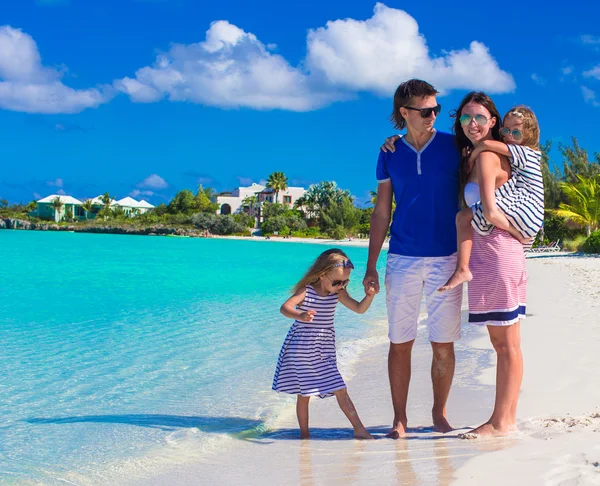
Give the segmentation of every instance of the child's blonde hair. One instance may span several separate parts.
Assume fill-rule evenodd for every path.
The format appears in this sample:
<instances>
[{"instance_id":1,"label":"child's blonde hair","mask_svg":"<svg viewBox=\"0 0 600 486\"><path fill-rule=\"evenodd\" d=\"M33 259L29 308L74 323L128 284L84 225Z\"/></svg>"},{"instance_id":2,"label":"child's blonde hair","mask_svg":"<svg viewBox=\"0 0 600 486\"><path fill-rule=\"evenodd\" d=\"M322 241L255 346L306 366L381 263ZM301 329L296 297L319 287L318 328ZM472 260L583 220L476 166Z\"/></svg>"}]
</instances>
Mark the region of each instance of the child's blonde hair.
<instances>
[{"instance_id":1,"label":"child's blonde hair","mask_svg":"<svg viewBox=\"0 0 600 486\"><path fill-rule=\"evenodd\" d=\"M524 105L517 105L509 110L504 117L504 123L508 116L515 116L519 118L523 121L523 134L522 145L529 147L535 150L539 150L540 134L540 128L536 117L533 111L528 107Z\"/></svg>"},{"instance_id":2,"label":"child's blonde hair","mask_svg":"<svg viewBox=\"0 0 600 486\"><path fill-rule=\"evenodd\" d=\"M342 250L334 248L327 250L320 254L299 282L293 287L293 293L305 288L307 285L315 283L319 280L319 278L335 267L341 266L345 268L354 268L353 264Z\"/></svg>"}]
</instances>

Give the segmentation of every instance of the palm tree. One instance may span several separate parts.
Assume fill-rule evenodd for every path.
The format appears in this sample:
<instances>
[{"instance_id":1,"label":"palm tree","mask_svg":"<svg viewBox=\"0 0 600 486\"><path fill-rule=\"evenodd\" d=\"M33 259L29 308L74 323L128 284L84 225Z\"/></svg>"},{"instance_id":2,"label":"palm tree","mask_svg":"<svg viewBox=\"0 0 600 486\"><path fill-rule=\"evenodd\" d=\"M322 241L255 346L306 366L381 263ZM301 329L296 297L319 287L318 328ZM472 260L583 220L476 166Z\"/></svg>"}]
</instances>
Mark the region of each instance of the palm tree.
<instances>
[{"instance_id":1,"label":"palm tree","mask_svg":"<svg viewBox=\"0 0 600 486\"><path fill-rule=\"evenodd\" d=\"M561 182L560 187L570 203L560 203L559 209L553 210L549 210L550 213L562 218L575 224L586 228L587 236L597 229L600 218L600 176L591 178L587 178L577 175L579 182L575 183Z\"/></svg>"},{"instance_id":2,"label":"palm tree","mask_svg":"<svg viewBox=\"0 0 600 486\"><path fill-rule=\"evenodd\" d=\"M288 179L283 172L274 172L268 176L266 187L271 188L274 192L275 190L276 198L275 202L278 203L278 195L280 191L285 191L288 187Z\"/></svg>"},{"instance_id":3,"label":"palm tree","mask_svg":"<svg viewBox=\"0 0 600 486\"><path fill-rule=\"evenodd\" d=\"M371 196L371 202L374 206L376 204L377 200L377 191L369 191L369 195Z\"/></svg>"},{"instance_id":4,"label":"palm tree","mask_svg":"<svg viewBox=\"0 0 600 486\"><path fill-rule=\"evenodd\" d=\"M60 219L60 214L64 204L60 198L60 196L57 196L51 201L50 206L54 209L55 215L55 221L59 221ZM59 219L56 218L58 217Z\"/></svg>"},{"instance_id":5,"label":"palm tree","mask_svg":"<svg viewBox=\"0 0 600 486\"><path fill-rule=\"evenodd\" d=\"M87 199L81 206L85 213L85 218L87 221L89 213L93 210L93 203L91 199Z\"/></svg>"},{"instance_id":6,"label":"palm tree","mask_svg":"<svg viewBox=\"0 0 600 486\"><path fill-rule=\"evenodd\" d=\"M102 214L104 216L104 220L106 220L111 214L111 208L112 198L108 192L105 192L101 198L101 201L103 205Z\"/></svg>"},{"instance_id":7,"label":"palm tree","mask_svg":"<svg viewBox=\"0 0 600 486\"><path fill-rule=\"evenodd\" d=\"M246 196L242 201L242 206L244 207L248 207L250 216L254 215L255 209L257 208L258 204L258 198L255 194L250 196Z\"/></svg>"}]
</instances>

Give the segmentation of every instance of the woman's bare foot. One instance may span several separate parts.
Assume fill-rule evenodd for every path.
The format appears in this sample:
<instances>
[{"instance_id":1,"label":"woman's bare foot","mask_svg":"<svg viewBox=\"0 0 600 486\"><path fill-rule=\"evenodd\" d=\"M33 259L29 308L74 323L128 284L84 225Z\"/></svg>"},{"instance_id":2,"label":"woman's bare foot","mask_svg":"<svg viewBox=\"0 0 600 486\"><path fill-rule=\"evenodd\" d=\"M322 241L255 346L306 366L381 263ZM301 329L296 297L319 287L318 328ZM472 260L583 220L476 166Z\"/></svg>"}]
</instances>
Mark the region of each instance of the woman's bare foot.
<instances>
[{"instance_id":1,"label":"woman's bare foot","mask_svg":"<svg viewBox=\"0 0 600 486\"><path fill-rule=\"evenodd\" d=\"M441 415L442 416L433 416L433 423L435 431L441 433L447 433L453 430L455 430L450 425L447 420L445 416Z\"/></svg>"},{"instance_id":2,"label":"woman's bare foot","mask_svg":"<svg viewBox=\"0 0 600 486\"><path fill-rule=\"evenodd\" d=\"M497 427L490 423L486 423L474 429L470 432L458 435L458 438L465 439L474 439L488 437L503 437L508 436L511 430L510 426L504 427Z\"/></svg>"},{"instance_id":3,"label":"woman's bare foot","mask_svg":"<svg viewBox=\"0 0 600 486\"><path fill-rule=\"evenodd\" d=\"M466 269L457 269L454 273L446 283L446 284L437 290L441 292L449 290L454 288L461 284L472 280L472 274L468 268Z\"/></svg>"},{"instance_id":4,"label":"woman's bare foot","mask_svg":"<svg viewBox=\"0 0 600 486\"><path fill-rule=\"evenodd\" d=\"M406 433L406 425L400 422L396 424L395 424L390 431L386 435L386 437L393 439L398 439L404 437Z\"/></svg>"},{"instance_id":5,"label":"woman's bare foot","mask_svg":"<svg viewBox=\"0 0 600 486\"><path fill-rule=\"evenodd\" d=\"M301 432L300 437L301 440L310 439L311 437L309 432Z\"/></svg>"},{"instance_id":6,"label":"woman's bare foot","mask_svg":"<svg viewBox=\"0 0 600 486\"><path fill-rule=\"evenodd\" d=\"M363 430L354 432L354 437L355 439L366 440L370 440L375 438L365 429Z\"/></svg>"}]
</instances>

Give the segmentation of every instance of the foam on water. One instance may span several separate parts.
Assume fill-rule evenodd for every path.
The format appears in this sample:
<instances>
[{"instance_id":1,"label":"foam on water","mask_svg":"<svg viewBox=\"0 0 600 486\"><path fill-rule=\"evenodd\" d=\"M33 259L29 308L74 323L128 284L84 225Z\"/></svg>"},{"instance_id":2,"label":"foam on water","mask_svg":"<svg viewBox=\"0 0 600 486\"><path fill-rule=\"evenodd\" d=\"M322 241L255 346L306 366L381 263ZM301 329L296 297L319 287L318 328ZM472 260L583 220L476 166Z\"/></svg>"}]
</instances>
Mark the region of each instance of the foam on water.
<instances>
[{"instance_id":1,"label":"foam on water","mask_svg":"<svg viewBox=\"0 0 600 486\"><path fill-rule=\"evenodd\" d=\"M230 447L237 435L269 428L291 400L270 390L277 355L291 322L277 312L296 280L325 246L288 243L164 238L21 231L0 231L0 248L4 257L0 272L0 338L2 345L0 387L0 480L22 484L103 484L110 478L132 477L162 466L196 458L204 451ZM336 316L340 365L345 378L352 373L352 362L361 349L385 338L383 293L366 315L360 316L340 308ZM360 281L365 267L367 249L347 248L347 252L357 266L349 291L356 297L362 296Z\"/></svg>"}]
</instances>

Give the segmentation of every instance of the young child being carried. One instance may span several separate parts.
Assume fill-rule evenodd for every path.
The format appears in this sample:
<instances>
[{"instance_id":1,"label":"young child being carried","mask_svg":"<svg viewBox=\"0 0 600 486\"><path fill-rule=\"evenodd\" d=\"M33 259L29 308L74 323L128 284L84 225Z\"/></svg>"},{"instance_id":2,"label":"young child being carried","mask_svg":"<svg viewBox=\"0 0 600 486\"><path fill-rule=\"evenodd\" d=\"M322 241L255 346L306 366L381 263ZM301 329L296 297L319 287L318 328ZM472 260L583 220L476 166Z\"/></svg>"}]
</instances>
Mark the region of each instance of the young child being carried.
<instances>
[{"instance_id":1,"label":"young child being carried","mask_svg":"<svg viewBox=\"0 0 600 486\"><path fill-rule=\"evenodd\" d=\"M310 438L308 419L309 401L311 396L327 397L335 396L341 409L354 427L354 437L360 439L369 439L373 438L363 425L347 392L346 386L337 367L335 340L334 315L338 301L351 310L361 314L369 308L376 293L375 288L370 288L363 299L359 302L352 298L346 290L353 265L344 252L338 249L330 249L321 254L294 288L293 294L280 308L281 313L294 321L285 339L279 355L272 388L275 391L297 395L296 411L302 440Z\"/></svg>"},{"instance_id":2,"label":"young child being carried","mask_svg":"<svg viewBox=\"0 0 600 486\"><path fill-rule=\"evenodd\" d=\"M519 105L511 109L505 116L500 134L504 141L486 140L477 145L470 154L468 167L472 168L482 151L492 151L509 158L512 171L512 175L509 181L495 191L495 203L494 214L490 214L490 219L494 219L497 226L506 230L519 240L528 248L543 224L544 210L544 190L541 169L541 153L539 149L539 127L535 114L527 106ZM472 279L469 264L472 246L472 227L481 235L489 235L495 226L486 219L483 206L479 198L479 186L474 182L467 182L464 188L465 200L477 201L469 207L462 209L457 216L458 248L456 270L445 285L438 290L445 291ZM460 124L467 125L471 120L467 114L464 124L461 116ZM472 192L476 192L475 197L467 197Z\"/></svg>"}]
</instances>

